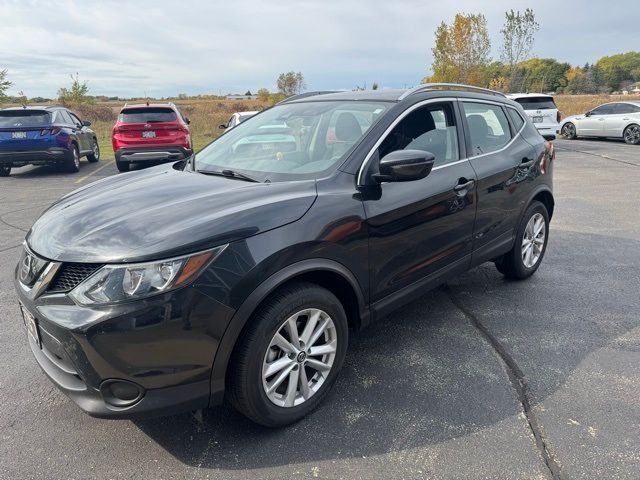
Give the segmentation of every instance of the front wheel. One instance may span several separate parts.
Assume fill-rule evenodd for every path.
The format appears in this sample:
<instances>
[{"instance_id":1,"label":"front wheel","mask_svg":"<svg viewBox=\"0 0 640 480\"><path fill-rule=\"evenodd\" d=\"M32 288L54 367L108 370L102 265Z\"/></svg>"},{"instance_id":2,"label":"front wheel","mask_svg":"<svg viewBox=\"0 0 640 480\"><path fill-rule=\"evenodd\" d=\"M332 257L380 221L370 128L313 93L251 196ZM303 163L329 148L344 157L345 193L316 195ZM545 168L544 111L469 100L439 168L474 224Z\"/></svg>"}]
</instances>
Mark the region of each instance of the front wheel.
<instances>
[{"instance_id":1,"label":"front wheel","mask_svg":"<svg viewBox=\"0 0 640 480\"><path fill-rule=\"evenodd\" d=\"M549 224L549 216L546 207L541 202L535 201L527 209L520 223L513 248L495 262L497 270L509 279L525 279L535 273L541 263L545 253L548 240Z\"/></svg>"},{"instance_id":2,"label":"front wheel","mask_svg":"<svg viewBox=\"0 0 640 480\"><path fill-rule=\"evenodd\" d=\"M576 129L575 125L573 123L569 122L562 126L561 133L564 138L570 140L577 138Z\"/></svg>"},{"instance_id":3,"label":"front wheel","mask_svg":"<svg viewBox=\"0 0 640 480\"><path fill-rule=\"evenodd\" d=\"M632 124L627 127L624 131L623 136L624 140L627 144L636 145L640 144L640 125Z\"/></svg>"},{"instance_id":4,"label":"front wheel","mask_svg":"<svg viewBox=\"0 0 640 480\"><path fill-rule=\"evenodd\" d=\"M0 177L6 177L10 176L10 174L12 166L10 165L4 165L0 166Z\"/></svg>"},{"instance_id":5,"label":"front wheel","mask_svg":"<svg viewBox=\"0 0 640 480\"><path fill-rule=\"evenodd\" d=\"M299 420L308 414L320 404L334 383L341 368L346 352L348 340L348 329L345 311L339 300L329 291L314 284L305 282L292 284L280 289L265 301L250 320L249 327L240 340L233 354L228 375L229 399L234 407L241 413L257 423L270 427L283 426Z\"/></svg>"},{"instance_id":6,"label":"front wheel","mask_svg":"<svg viewBox=\"0 0 640 480\"><path fill-rule=\"evenodd\" d=\"M100 151L99 146L97 140L93 140L92 148L92 152L89 154L87 156L88 161L92 163L98 162L100 159Z\"/></svg>"}]
</instances>

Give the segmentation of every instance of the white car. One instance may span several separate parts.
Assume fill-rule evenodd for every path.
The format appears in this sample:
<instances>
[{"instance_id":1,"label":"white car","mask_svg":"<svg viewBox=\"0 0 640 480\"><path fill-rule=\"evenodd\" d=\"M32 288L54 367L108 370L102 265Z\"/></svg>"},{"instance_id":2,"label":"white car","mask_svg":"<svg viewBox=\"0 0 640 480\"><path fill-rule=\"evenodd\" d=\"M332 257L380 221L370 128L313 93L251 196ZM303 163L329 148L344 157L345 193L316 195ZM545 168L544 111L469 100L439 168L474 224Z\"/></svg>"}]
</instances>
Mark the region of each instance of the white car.
<instances>
[{"instance_id":1,"label":"white car","mask_svg":"<svg viewBox=\"0 0 640 480\"><path fill-rule=\"evenodd\" d=\"M532 121L539 133L548 140L554 139L559 130L559 125L561 117L559 110L555 104L553 96L539 93L517 93L515 94L508 94L507 97L520 104Z\"/></svg>"},{"instance_id":2,"label":"white car","mask_svg":"<svg viewBox=\"0 0 640 480\"><path fill-rule=\"evenodd\" d=\"M257 111L247 111L243 112L239 112L233 113L229 120L226 124L220 124L218 128L228 130L236 126L251 117L260 112Z\"/></svg>"},{"instance_id":3,"label":"white car","mask_svg":"<svg viewBox=\"0 0 640 480\"><path fill-rule=\"evenodd\" d=\"M562 121L560 132L564 138L571 139L578 137L609 137L622 138L626 143L635 145L640 144L640 102L623 101L603 104L584 114L567 117Z\"/></svg>"}]
</instances>

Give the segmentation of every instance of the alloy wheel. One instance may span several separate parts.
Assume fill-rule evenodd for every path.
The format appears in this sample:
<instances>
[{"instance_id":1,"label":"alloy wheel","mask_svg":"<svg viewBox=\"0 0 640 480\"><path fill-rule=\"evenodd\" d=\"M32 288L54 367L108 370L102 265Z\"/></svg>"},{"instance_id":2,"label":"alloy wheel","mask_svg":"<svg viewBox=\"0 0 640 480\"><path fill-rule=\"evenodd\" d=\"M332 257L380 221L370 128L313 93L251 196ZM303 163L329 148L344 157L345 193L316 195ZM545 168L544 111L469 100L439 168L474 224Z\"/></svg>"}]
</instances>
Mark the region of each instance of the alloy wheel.
<instances>
[{"instance_id":1,"label":"alloy wheel","mask_svg":"<svg viewBox=\"0 0 640 480\"><path fill-rule=\"evenodd\" d=\"M564 124L562 131L563 136L566 138L570 139L575 137L575 127L573 124L569 123L565 125Z\"/></svg>"},{"instance_id":2,"label":"alloy wheel","mask_svg":"<svg viewBox=\"0 0 640 480\"><path fill-rule=\"evenodd\" d=\"M336 355L338 341L336 328L332 319L326 312L312 307L293 314L283 322L271 340L263 361L262 372L262 381L264 392L272 403L281 407L292 407L302 404L319 391L331 371Z\"/></svg>"},{"instance_id":3,"label":"alloy wheel","mask_svg":"<svg viewBox=\"0 0 640 480\"><path fill-rule=\"evenodd\" d=\"M100 156L100 150L97 142L94 141L93 148L93 154L96 160L99 160Z\"/></svg>"},{"instance_id":4,"label":"alloy wheel","mask_svg":"<svg viewBox=\"0 0 640 480\"><path fill-rule=\"evenodd\" d=\"M529 220L525 228L522 241L521 249L523 265L527 268L531 268L535 266L541 257L545 242L546 236L546 227L544 217L539 213L535 213Z\"/></svg>"},{"instance_id":5,"label":"alloy wheel","mask_svg":"<svg viewBox=\"0 0 640 480\"><path fill-rule=\"evenodd\" d=\"M78 150L75 147L73 150L73 158L74 164L78 170L80 166L80 162Z\"/></svg>"},{"instance_id":6,"label":"alloy wheel","mask_svg":"<svg viewBox=\"0 0 640 480\"><path fill-rule=\"evenodd\" d=\"M625 130L624 135L625 142L629 144L635 144L640 143L640 126L636 125L631 125Z\"/></svg>"}]
</instances>

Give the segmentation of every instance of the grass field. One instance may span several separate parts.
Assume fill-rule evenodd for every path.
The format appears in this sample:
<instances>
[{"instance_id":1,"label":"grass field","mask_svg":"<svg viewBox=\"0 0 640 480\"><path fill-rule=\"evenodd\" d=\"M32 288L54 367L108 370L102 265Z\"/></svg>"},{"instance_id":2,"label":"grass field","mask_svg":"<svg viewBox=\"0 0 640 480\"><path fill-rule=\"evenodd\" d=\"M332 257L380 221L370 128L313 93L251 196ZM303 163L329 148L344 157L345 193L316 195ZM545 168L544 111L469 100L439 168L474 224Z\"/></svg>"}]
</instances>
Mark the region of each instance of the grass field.
<instances>
[{"instance_id":1,"label":"grass field","mask_svg":"<svg viewBox=\"0 0 640 480\"><path fill-rule=\"evenodd\" d=\"M223 132L217 126L227 122L232 113L239 111L262 110L271 104L258 101L205 99L174 100L174 102L183 113L191 119L190 125L194 148L197 152ZM92 121L92 128L97 132L103 159L113 159L113 153L111 145L111 131L117 116L124 102L117 101L99 102L90 106L83 106L77 109L80 118ZM558 95L554 97L563 118L567 116L586 112L600 104L613 101L632 100L640 100L640 96L582 95Z\"/></svg>"}]
</instances>

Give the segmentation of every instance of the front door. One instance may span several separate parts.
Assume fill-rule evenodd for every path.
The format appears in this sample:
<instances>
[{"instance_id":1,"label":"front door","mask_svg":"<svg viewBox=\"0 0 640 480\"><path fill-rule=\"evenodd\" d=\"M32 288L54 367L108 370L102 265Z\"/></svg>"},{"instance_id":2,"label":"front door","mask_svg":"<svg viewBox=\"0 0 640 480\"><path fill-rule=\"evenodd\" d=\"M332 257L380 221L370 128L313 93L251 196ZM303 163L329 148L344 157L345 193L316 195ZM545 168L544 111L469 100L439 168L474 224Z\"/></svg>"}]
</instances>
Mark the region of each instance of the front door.
<instances>
[{"instance_id":1,"label":"front door","mask_svg":"<svg viewBox=\"0 0 640 480\"><path fill-rule=\"evenodd\" d=\"M594 136L604 136L605 122L606 117L613 111L611 105L601 105L590 112L588 116L586 114L577 121L577 135Z\"/></svg>"},{"instance_id":2,"label":"front door","mask_svg":"<svg viewBox=\"0 0 640 480\"><path fill-rule=\"evenodd\" d=\"M373 156L373 162L396 150L413 149L429 151L436 157L433 170L426 178L417 181L384 183L372 188L378 193L362 197L370 233L370 272L372 301L376 302L395 293L401 294L429 278L433 278L455 266L465 270L470 263L471 241L475 211L475 174L468 160L460 160L459 121L453 102L431 102L408 113L384 139Z\"/></svg>"}]
</instances>

